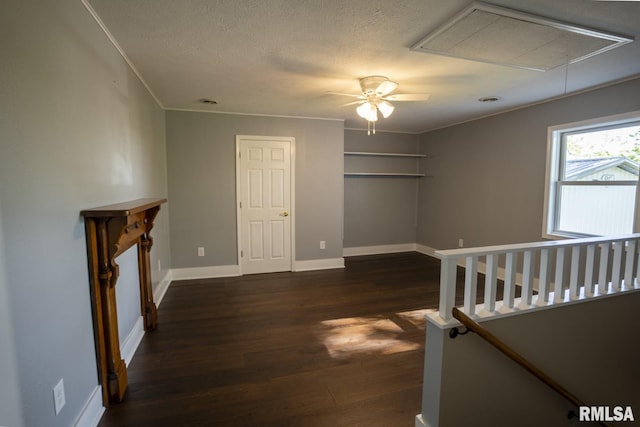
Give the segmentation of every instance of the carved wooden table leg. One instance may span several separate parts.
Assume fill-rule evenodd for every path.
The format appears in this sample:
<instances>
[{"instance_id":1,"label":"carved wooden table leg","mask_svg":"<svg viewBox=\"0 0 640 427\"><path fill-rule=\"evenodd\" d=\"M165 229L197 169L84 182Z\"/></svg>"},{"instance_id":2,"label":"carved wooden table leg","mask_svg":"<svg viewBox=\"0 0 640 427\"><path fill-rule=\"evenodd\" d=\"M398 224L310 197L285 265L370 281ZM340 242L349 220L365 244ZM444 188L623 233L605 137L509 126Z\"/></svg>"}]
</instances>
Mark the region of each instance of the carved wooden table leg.
<instances>
[{"instance_id":1,"label":"carved wooden table leg","mask_svg":"<svg viewBox=\"0 0 640 427\"><path fill-rule=\"evenodd\" d=\"M105 384L105 379L107 378L106 359L106 352L104 336L104 323L102 311L103 304L101 286L99 278L97 238L97 233L96 220L88 218L85 222L85 230L87 242L87 250L89 265L90 291L91 296L92 312L97 363L98 367L98 380L101 385ZM102 387L103 404L108 404L108 394L107 387Z\"/></svg>"},{"instance_id":2,"label":"carved wooden table leg","mask_svg":"<svg viewBox=\"0 0 640 427\"><path fill-rule=\"evenodd\" d=\"M122 402L128 384L126 366L120 352L115 286L118 278L118 267L111 258L108 248L106 236L107 232L106 221L99 221L98 226L98 233L103 244L98 246L99 272L98 276L100 289L102 319L98 319L102 324L102 329L104 333L107 394L109 403Z\"/></svg>"},{"instance_id":3,"label":"carved wooden table leg","mask_svg":"<svg viewBox=\"0 0 640 427\"><path fill-rule=\"evenodd\" d=\"M144 327L145 331L154 330L157 326L157 308L153 298L153 294L150 267L150 253L153 243L153 239L146 233L141 236L141 240L138 246L140 291L141 293L141 309L144 320Z\"/></svg>"},{"instance_id":4,"label":"carved wooden table leg","mask_svg":"<svg viewBox=\"0 0 640 427\"><path fill-rule=\"evenodd\" d=\"M103 295L103 311L106 315L105 329L107 372L107 379L108 399L110 403L117 403L123 400L128 384L127 372L125 363L121 356L120 350L118 330L117 315L114 315L117 311L115 295L115 287L108 286L102 287Z\"/></svg>"}]
</instances>

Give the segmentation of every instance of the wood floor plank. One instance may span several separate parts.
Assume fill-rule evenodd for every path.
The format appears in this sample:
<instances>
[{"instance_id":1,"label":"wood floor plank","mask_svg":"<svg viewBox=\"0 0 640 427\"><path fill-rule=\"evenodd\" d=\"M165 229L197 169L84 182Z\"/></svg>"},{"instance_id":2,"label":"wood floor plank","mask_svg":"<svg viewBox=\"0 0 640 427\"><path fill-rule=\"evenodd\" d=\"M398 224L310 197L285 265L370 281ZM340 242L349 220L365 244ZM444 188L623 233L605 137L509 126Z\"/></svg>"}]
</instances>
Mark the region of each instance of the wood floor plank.
<instances>
[{"instance_id":1,"label":"wood floor plank","mask_svg":"<svg viewBox=\"0 0 640 427\"><path fill-rule=\"evenodd\" d=\"M439 292L439 261L417 253L347 258L345 269L292 273L278 273L237 277L173 282L160 305L158 329L145 335L128 369L129 387L124 402L107 409L99 427L192 426L329 426L333 427L372 426L411 427L420 409L424 348L423 310L437 307Z\"/></svg>"}]
</instances>

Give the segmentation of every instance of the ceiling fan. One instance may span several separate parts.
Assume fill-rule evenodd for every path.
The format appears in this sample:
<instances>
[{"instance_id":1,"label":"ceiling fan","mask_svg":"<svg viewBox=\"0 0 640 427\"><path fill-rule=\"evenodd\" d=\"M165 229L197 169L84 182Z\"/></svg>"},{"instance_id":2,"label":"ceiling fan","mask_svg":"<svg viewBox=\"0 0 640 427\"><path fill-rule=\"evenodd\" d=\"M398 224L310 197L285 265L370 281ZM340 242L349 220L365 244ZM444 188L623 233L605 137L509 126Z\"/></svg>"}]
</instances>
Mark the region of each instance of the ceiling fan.
<instances>
[{"instance_id":1,"label":"ceiling fan","mask_svg":"<svg viewBox=\"0 0 640 427\"><path fill-rule=\"evenodd\" d=\"M375 123L378 119L378 111L385 118L389 117L395 108L390 101L424 101L428 99L430 95L422 94L391 94L398 87L397 83L383 76L370 76L360 79L360 85L362 93L358 95L332 92L330 93L341 95L356 97L358 101L351 102L343 105L347 105L360 104L356 109L359 116L367 120L368 124L368 134L375 133Z\"/></svg>"}]
</instances>

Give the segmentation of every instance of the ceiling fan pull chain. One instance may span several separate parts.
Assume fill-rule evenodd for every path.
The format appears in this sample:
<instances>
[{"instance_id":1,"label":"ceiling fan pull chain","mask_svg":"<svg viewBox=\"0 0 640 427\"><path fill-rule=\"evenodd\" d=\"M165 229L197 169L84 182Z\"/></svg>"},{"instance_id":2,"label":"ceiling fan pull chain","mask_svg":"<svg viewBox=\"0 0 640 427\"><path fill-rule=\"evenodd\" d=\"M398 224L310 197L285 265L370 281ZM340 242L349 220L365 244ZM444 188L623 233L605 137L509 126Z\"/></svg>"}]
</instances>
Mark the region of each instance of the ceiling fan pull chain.
<instances>
[{"instance_id":1,"label":"ceiling fan pull chain","mask_svg":"<svg viewBox=\"0 0 640 427\"><path fill-rule=\"evenodd\" d=\"M375 134L376 133L375 128L375 122L369 121L367 121L368 125L368 130L367 135Z\"/></svg>"}]
</instances>

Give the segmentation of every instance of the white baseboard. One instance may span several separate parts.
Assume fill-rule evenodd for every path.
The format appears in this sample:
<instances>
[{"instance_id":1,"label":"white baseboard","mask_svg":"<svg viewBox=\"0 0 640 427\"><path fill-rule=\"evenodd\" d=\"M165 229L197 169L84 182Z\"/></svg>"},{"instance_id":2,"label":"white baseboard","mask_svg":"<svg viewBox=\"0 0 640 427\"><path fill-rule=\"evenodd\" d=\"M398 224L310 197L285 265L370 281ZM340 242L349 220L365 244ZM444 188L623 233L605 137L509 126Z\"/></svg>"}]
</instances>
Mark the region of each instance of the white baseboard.
<instances>
[{"instance_id":1,"label":"white baseboard","mask_svg":"<svg viewBox=\"0 0 640 427\"><path fill-rule=\"evenodd\" d=\"M371 255L391 253L408 252L414 251L420 253L436 258L437 258L435 253L437 249L424 245L416 243L409 243L405 244L384 245L361 247L343 248L343 256L350 256Z\"/></svg>"},{"instance_id":2,"label":"white baseboard","mask_svg":"<svg viewBox=\"0 0 640 427\"><path fill-rule=\"evenodd\" d=\"M125 361L125 365L129 365L138 347L144 336L144 320L143 316L140 316L127 336L123 341L121 345L121 355ZM172 273L168 271L164 278L160 282L154 291L154 301L159 308L163 298L167 291L171 282L170 278Z\"/></svg>"},{"instance_id":3,"label":"white baseboard","mask_svg":"<svg viewBox=\"0 0 640 427\"><path fill-rule=\"evenodd\" d=\"M102 390L100 386L96 386L91 394L91 395L74 424L74 427L97 427L102 417L105 410L102 400Z\"/></svg>"},{"instance_id":4,"label":"white baseboard","mask_svg":"<svg viewBox=\"0 0 640 427\"><path fill-rule=\"evenodd\" d=\"M399 244L383 245L371 246L357 247L343 248L343 256L352 256L371 255L391 253L407 252L416 251L416 243L407 243L405 244Z\"/></svg>"},{"instance_id":5,"label":"white baseboard","mask_svg":"<svg viewBox=\"0 0 640 427\"><path fill-rule=\"evenodd\" d=\"M171 272L171 280L185 280L211 278L241 276L240 265L229 265L227 266L216 266L173 269ZM306 260L298 261L294 261L293 272L339 268L344 268L344 258L333 258L329 259Z\"/></svg>"},{"instance_id":6,"label":"white baseboard","mask_svg":"<svg viewBox=\"0 0 640 427\"><path fill-rule=\"evenodd\" d=\"M160 281L156 287L153 292L154 301L157 307L159 307L170 285L172 278L172 270L167 270L166 274Z\"/></svg>"},{"instance_id":7,"label":"white baseboard","mask_svg":"<svg viewBox=\"0 0 640 427\"><path fill-rule=\"evenodd\" d=\"M97 427L102 417L105 410L102 400L102 390L99 384L94 390L73 427ZM125 365L129 365L145 333L143 324L144 318L140 316L127 336L124 340L121 346L121 355L125 361ZM171 271L169 270L161 280L154 291L154 300L159 308L162 300L168 289L171 282Z\"/></svg>"},{"instance_id":8,"label":"white baseboard","mask_svg":"<svg viewBox=\"0 0 640 427\"><path fill-rule=\"evenodd\" d=\"M125 365L128 366L134 355L145 333L144 328L143 318L144 317L140 316L127 336L123 341L121 345L121 355L125 362Z\"/></svg>"},{"instance_id":9,"label":"white baseboard","mask_svg":"<svg viewBox=\"0 0 640 427\"><path fill-rule=\"evenodd\" d=\"M435 253L437 249L424 245L420 244L416 244L416 251L423 254L436 258L438 258Z\"/></svg>"},{"instance_id":10,"label":"white baseboard","mask_svg":"<svg viewBox=\"0 0 640 427\"><path fill-rule=\"evenodd\" d=\"M344 258L334 258L330 259L325 259L309 260L295 261L294 266L294 272L330 269L341 268L345 268Z\"/></svg>"},{"instance_id":11,"label":"white baseboard","mask_svg":"<svg viewBox=\"0 0 640 427\"><path fill-rule=\"evenodd\" d=\"M430 427L424 420L421 413L415 416L415 427Z\"/></svg>"},{"instance_id":12,"label":"white baseboard","mask_svg":"<svg viewBox=\"0 0 640 427\"><path fill-rule=\"evenodd\" d=\"M171 280L183 280L198 279L222 277L231 277L240 275L240 269L239 265L228 265L224 266L211 266L203 267L183 268L171 269Z\"/></svg>"}]
</instances>

